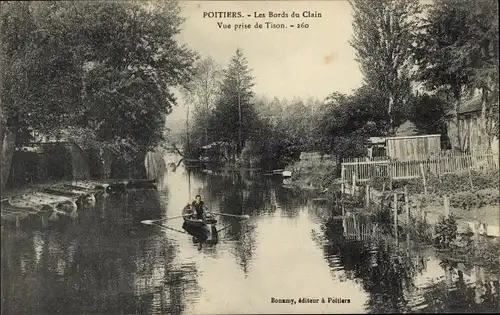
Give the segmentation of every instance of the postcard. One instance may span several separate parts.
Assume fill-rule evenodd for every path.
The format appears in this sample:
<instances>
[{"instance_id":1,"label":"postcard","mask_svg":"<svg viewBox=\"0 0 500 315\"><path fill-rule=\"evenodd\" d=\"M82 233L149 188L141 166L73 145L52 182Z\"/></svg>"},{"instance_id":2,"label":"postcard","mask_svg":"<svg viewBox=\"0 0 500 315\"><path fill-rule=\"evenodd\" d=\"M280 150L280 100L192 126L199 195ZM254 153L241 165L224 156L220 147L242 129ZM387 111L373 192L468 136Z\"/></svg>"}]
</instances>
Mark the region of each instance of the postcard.
<instances>
[{"instance_id":1,"label":"postcard","mask_svg":"<svg viewBox=\"0 0 500 315\"><path fill-rule=\"evenodd\" d=\"M500 295L500 238L498 139L498 4L494 0L476 1L453 0L181 1L13 1L0 3L1 65L0 95L1 183L1 314L342 314L351 313L496 312Z\"/></svg>"}]
</instances>

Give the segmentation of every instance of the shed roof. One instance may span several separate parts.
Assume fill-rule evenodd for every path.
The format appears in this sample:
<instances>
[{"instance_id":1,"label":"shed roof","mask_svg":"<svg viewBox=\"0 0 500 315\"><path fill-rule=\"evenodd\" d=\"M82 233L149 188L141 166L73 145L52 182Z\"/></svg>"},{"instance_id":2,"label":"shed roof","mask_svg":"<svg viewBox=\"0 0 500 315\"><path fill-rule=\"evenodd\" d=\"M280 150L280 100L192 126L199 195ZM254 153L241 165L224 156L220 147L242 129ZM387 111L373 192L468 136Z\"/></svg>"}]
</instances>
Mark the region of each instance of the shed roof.
<instances>
[{"instance_id":1,"label":"shed roof","mask_svg":"<svg viewBox=\"0 0 500 315\"><path fill-rule=\"evenodd\" d=\"M424 135L420 135L408 136L404 136L388 137L384 139L386 140L400 140L404 139L421 138L426 138L441 137L441 135L439 134L428 134Z\"/></svg>"},{"instance_id":2,"label":"shed roof","mask_svg":"<svg viewBox=\"0 0 500 315\"><path fill-rule=\"evenodd\" d=\"M480 95L473 97L461 103L457 112L459 115L462 114L466 114L481 111L482 107L482 98ZM454 115L455 111L451 110L447 112L447 115Z\"/></svg>"},{"instance_id":3,"label":"shed roof","mask_svg":"<svg viewBox=\"0 0 500 315\"><path fill-rule=\"evenodd\" d=\"M479 111L482 109L482 100L481 96L476 96L464 102L460 105L458 110L458 114L462 114Z\"/></svg>"},{"instance_id":4,"label":"shed roof","mask_svg":"<svg viewBox=\"0 0 500 315\"><path fill-rule=\"evenodd\" d=\"M385 142L385 138L381 137L370 137L368 140L369 143L372 144L384 144Z\"/></svg>"}]
</instances>

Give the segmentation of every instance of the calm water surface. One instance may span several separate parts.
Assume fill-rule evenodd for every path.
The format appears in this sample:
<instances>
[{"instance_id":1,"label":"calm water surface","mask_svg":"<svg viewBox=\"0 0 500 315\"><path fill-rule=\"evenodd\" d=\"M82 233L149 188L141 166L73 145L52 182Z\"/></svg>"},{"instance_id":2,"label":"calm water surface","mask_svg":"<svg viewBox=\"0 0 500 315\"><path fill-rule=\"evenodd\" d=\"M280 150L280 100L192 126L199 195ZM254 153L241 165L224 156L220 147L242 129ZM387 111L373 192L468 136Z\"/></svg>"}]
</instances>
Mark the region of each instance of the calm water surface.
<instances>
[{"instance_id":1,"label":"calm water surface","mask_svg":"<svg viewBox=\"0 0 500 315\"><path fill-rule=\"evenodd\" d=\"M312 201L311 196L284 188L262 177L238 173L206 174L179 167L165 172L157 191L132 191L99 199L94 210L79 211L79 217L74 221L52 223L48 228L24 225L18 232L11 226L2 227L1 276L2 314L175 314L278 313L460 312L475 311L496 312L499 308L499 274L482 268L443 260L431 250L416 249L411 239L388 237L375 224L354 216L341 220L328 219L336 211ZM219 244L199 250L188 235L141 224L141 220L179 215L183 206L199 192L213 211L251 215L249 220L241 222L233 218L220 218L220 227L226 227L220 234ZM320 299L318 303L276 304L272 299ZM167 223L171 228L181 230L182 221L172 220ZM351 303L328 303L328 297L336 301L347 300Z\"/></svg>"}]
</instances>

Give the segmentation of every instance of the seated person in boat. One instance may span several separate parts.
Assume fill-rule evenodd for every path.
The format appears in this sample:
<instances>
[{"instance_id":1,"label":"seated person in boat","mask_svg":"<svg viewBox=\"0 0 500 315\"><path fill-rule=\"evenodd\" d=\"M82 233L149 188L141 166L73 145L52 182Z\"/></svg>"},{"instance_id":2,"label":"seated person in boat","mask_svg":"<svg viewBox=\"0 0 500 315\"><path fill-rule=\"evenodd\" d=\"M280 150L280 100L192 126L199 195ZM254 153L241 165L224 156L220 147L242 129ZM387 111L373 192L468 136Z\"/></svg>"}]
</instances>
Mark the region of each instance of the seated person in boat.
<instances>
[{"instance_id":1,"label":"seated person in boat","mask_svg":"<svg viewBox=\"0 0 500 315\"><path fill-rule=\"evenodd\" d=\"M183 211L183 215L188 218L195 219L196 219L196 212L194 211L194 207L189 203L184 207Z\"/></svg>"},{"instance_id":2,"label":"seated person in boat","mask_svg":"<svg viewBox=\"0 0 500 315\"><path fill-rule=\"evenodd\" d=\"M204 203L201 199L201 196L199 195L198 194L195 198L195 199L192 204L196 212L196 218L199 219L205 219L205 207L206 207Z\"/></svg>"}]
</instances>

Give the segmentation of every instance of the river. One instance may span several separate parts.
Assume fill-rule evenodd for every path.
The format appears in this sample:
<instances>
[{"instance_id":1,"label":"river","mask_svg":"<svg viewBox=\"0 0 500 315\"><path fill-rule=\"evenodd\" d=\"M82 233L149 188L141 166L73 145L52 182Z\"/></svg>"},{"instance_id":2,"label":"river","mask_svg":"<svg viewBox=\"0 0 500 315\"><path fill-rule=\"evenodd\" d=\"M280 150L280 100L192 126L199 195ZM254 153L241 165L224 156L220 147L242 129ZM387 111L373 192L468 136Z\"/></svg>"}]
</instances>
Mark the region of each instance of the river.
<instances>
[{"instance_id":1,"label":"river","mask_svg":"<svg viewBox=\"0 0 500 315\"><path fill-rule=\"evenodd\" d=\"M198 314L249 313L351 313L496 311L499 305L499 274L486 271L481 267L443 261L433 250L417 248L412 240L384 236L373 223L354 216L344 219L329 219L330 214L339 211L312 201L310 193L293 191L261 176L241 173L208 174L181 166L170 168L162 175L157 190L140 190L99 198L94 209L80 212L78 218L72 222L54 223L45 228L22 225L18 230L11 226L2 226L1 276L2 314ZM215 247L204 246L200 251L189 235L172 230L141 224L141 220L179 215L183 206L199 193L213 211L249 215L250 219L245 221L224 217L220 218L220 241ZM170 228L181 230L181 220L167 221ZM289 303L272 303L273 298ZM309 299L308 303L299 303L300 298Z\"/></svg>"}]
</instances>

